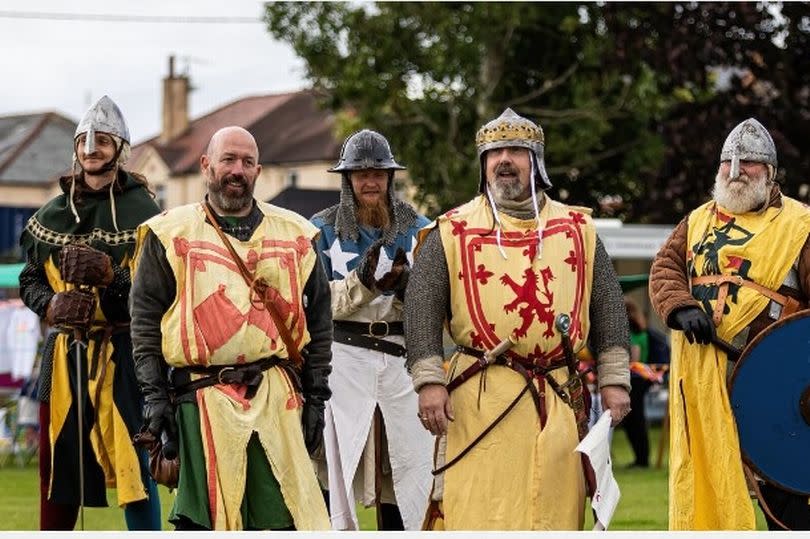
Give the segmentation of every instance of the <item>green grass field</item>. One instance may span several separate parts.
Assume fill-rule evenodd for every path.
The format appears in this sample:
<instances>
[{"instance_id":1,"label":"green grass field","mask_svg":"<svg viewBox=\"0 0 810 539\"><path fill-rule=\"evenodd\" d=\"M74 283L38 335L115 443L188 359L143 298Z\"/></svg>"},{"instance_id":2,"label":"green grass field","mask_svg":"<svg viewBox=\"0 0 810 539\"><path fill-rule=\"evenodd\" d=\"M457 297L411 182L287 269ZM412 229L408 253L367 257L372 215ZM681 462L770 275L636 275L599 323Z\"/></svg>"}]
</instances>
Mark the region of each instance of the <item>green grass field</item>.
<instances>
[{"instance_id":1,"label":"green grass field","mask_svg":"<svg viewBox=\"0 0 810 539\"><path fill-rule=\"evenodd\" d=\"M621 489L622 497L610 527L611 530L667 530L667 481L666 462L662 469L627 469L626 465L632 461L631 452L624 431L616 431L613 443L614 473ZM0 471L0 530L37 530L39 522L39 505L36 460L23 469L8 462ZM125 530L122 511L116 507L85 509L85 530ZM365 530L376 530L376 521L373 509L360 509L361 528ZM174 497L167 489L161 487L160 493L164 519L168 513ZM659 442L660 430L654 427L650 433L651 449L651 462L655 463ZM760 530L767 529L761 514L757 509L757 523ZM591 529L594 523L587 510L585 529ZM115 492L111 489L108 493L108 501L115 502ZM173 529L168 523L164 523L164 529Z\"/></svg>"}]
</instances>

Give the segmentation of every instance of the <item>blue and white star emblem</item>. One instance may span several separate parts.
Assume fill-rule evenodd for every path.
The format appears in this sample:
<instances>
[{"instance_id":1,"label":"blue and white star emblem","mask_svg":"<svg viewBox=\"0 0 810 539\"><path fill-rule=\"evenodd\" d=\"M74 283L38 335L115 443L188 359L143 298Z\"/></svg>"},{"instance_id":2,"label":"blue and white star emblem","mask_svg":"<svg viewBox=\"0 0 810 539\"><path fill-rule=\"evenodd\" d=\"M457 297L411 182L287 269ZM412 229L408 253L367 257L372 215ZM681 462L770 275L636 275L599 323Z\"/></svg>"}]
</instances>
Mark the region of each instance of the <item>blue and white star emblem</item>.
<instances>
[{"instance_id":1,"label":"blue and white star emblem","mask_svg":"<svg viewBox=\"0 0 810 539\"><path fill-rule=\"evenodd\" d=\"M342 250L341 243L339 237L335 237L333 242L328 251L323 252L330 258L332 267L332 273L338 273L344 277L348 275L349 271L347 264L359 256L359 253Z\"/></svg>"}]
</instances>

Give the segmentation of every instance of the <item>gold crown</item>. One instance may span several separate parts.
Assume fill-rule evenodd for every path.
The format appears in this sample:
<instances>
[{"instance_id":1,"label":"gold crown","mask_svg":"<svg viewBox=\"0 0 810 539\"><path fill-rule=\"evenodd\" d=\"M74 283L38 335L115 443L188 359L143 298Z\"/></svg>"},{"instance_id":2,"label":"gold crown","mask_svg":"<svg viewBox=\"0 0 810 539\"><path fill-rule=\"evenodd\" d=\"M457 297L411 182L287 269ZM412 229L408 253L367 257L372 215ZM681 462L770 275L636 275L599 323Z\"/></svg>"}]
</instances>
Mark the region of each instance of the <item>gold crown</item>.
<instances>
[{"instance_id":1,"label":"gold crown","mask_svg":"<svg viewBox=\"0 0 810 539\"><path fill-rule=\"evenodd\" d=\"M544 143L544 135L542 129L536 126L525 123L518 123L504 122L493 126L485 126L480 129L476 135L476 145L480 146L486 144L503 141L514 140L526 141L531 142Z\"/></svg>"}]
</instances>

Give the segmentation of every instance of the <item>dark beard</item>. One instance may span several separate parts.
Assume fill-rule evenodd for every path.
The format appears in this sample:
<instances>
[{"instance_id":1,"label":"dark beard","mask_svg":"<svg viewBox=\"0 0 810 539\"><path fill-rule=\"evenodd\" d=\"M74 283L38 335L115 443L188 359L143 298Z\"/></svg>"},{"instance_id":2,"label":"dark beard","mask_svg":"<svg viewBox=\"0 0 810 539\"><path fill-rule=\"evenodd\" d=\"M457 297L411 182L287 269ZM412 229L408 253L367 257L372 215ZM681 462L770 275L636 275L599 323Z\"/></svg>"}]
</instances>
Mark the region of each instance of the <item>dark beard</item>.
<instances>
[{"instance_id":1,"label":"dark beard","mask_svg":"<svg viewBox=\"0 0 810 539\"><path fill-rule=\"evenodd\" d=\"M231 175L223 177L218 183L213 177L213 171L209 177L208 184L209 196L218 208L228 212L237 212L247 207L252 204L255 184L251 187L246 178L235 178ZM244 189L241 195L235 196L229 196L224 194L224 185L227 180L233 180L235 179L241 180Z\"/></svg>"},{"instance_id":2,"label":"dark beard","mask_svg":"<svg viewBox=\"0 0 810 539\"><path fill-rule=\"evenodd\" d=\"M357 201L356 208L356 216L359 224L370 227L384 229L388 227L390 223L390 217L387 204L383 202L373 205L367 205Z\"/></svg>"}]
</instances>

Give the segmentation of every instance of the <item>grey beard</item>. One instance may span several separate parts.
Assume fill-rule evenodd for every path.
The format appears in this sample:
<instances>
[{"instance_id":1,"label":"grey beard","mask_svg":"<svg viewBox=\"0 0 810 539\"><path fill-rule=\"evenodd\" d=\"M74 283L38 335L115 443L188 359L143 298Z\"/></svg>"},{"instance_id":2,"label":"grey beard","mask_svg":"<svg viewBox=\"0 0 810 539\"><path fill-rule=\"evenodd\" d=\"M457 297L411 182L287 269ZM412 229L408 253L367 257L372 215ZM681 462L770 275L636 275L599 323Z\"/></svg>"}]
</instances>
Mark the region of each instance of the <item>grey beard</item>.
<instances>
[{"instance_id":1,"label":"grey beard","mask_svg":"<svg viewBox=\"0 0 810 539\"><path fill-rule=\"evenodd\" d=\"M712 193L713 198L718 205L735 214L740 214L749 212L762 206L768 199L770 191L770 184L763 178L751 178L749 185L738 185L737 187L731 188L727 185L725 177L719 172L716 177Z\"/></svg>"},{"instance_id":2,"label":"grey beard","mask_svg":"<svg viewBox=\"0 0 810 539\"><path fill-rule=\"evenodd\" d=\"M527 194L525 189L518 179L514 181L506 182L499 182L495 180L491 182L490 188L496 201L520 201L525 200L530 193Z\"/></svg>"}]
</instances>

